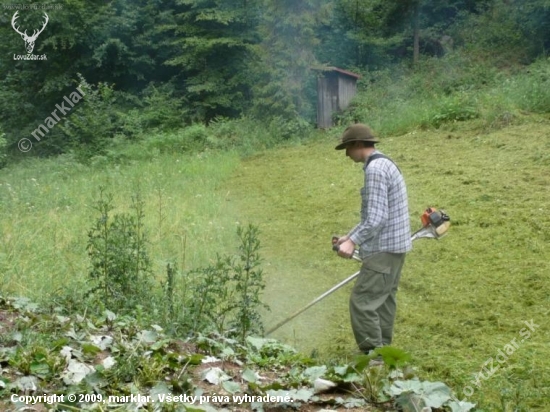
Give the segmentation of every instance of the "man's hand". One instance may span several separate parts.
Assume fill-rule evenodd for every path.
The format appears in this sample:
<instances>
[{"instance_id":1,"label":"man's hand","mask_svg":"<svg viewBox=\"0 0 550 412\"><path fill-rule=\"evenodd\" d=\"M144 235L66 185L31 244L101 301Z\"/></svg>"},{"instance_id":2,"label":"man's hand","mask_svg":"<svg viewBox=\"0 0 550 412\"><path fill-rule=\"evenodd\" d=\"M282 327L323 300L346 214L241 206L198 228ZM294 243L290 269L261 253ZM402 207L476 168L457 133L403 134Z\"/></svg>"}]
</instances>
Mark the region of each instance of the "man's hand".
<instances>
[{"instance_id":1,"label":"man's hand","mask_svg":"<svg viewBox=\"0 0 550 412\"><path fill-rule=\"evenodd\" d=\"M339 245L338 255L344 258L350 258L352 257L355 250L355 246L354 242L349 239L350 238L346 236L344 237L339 239L337 243L337 245Z\"/></svg>"},{"instance_id":2,"label":"man's hand","mask_svg":"<svg viewBox=\"0 0 550 412\"><path fill-rule=\"evenodd\" d=\"M347 236L343 236L339 237L336 243L336 245L340 245L346 241L349 240L349 236L345 235Z\"/></svg>"}]
</instances>

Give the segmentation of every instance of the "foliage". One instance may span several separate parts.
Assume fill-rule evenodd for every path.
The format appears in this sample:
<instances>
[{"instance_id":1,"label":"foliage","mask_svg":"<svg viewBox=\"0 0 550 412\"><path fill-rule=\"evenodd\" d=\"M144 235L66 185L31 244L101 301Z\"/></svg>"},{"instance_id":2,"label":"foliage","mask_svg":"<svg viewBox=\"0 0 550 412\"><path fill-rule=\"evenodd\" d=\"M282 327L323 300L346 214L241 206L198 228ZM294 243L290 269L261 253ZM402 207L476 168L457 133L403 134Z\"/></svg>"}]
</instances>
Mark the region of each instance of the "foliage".
<instances>
[{"instance_id":1,"label":"foliage","mask_svg":"<svg viewBox=\"0 0 550 412\"><path fill-rule=\"evenodd\" d=\"M438 112L431 116L430 121L430 125L439 128L443 123L450 122L465 121L474 119L480 116L477 108L474 103L468 101L467 97L461 96L459 93L451 97L453 98L443 99Z\"/></svg>"},{"instance_id":2,"label":"foliage","mask_svg":"<svg viewBox=\"0 0 550 412\"><path fill-rule=\"evenodd\" d=\"M457 41L471 56L479 61L490 61L499 66L506 67L520 63L527 63L529 59L529 45L532 41L531 37L523 35L519 17L522 13L523 6L518 4L520 2L510 2L497 0L483 4L480 8L482 13L461 13L460 21L453 29Z\"/></svg>"},{"instance_id":3,"label":"foliage","mask_svg":"<svg viewBox=\"0 0 550 412\"><path fill-rule=\"evenodd\" d=\"M164 63L169 66L177 67L180 73L177 77L178 83L183 84L182 93L189 109L189 118L193 121L208 121L217 115L234 116L244 111L249 101L251 84L250 79L250 65L255 59L251 45L257 42L256 29L258 1L236 2L225 0L202 0L196 1L180 0L172 24L165 25L162 29L176 35L170 43L175 55Z\"/></svg>"},{"instance_id":4,"label":"foliage","mask_svg":"<svg viewBox=\"0 0 550 412\"><path fill-rule=\"evenodd\" d=\"M116 97L112 86L100 82L95 89L80 75L79 75L80 82L79 87L84 93L83 101L78 103L73 112L63 124L58 126L65 136L67 140L66 145L71 148L78 160L84 162L88 161L91 157L104 155L110 139L113 135L116 128L118 120L113 112L113 104Z\"/></svg>"},{"instance_id":5,"label":"foliage","mask_svg":"<svg viewBox=\"0 0 550 412\"><path fill-rule=\"evenodd\" d=\"M290 0L264 0L264 12L258 28L262 41L256 48L260 60L256 69L258 74L256 83L253 89L254 100L253 115L260 119L270 119L274 117L279 117L288 120L294 120L301 117L309 120L313 118L313 96L311 91L314 87L312 68L316 61L313 50L320 44L315 32L315 27L324 20L327 12L326 2L322 0L308 0L297 2Z\"/></svg>"},{"instance_id":6,"label":"foliage","mask_svg":"<svg viewBox=\"0 0 550 412\"><path fill-rule=\"evenodd\" d=\"M173 0L160 4L155 0L115 0L109 3L94 0L87 2L76 1L50 10L48 26L37 42L35 52L48 57L42 61L14 60L0 67L0 123L8 143L9 156L17 154L17 142L28 137L74 86L75 74L80 73L79 83L88 86L86 100L70 114L65 124L49 131L48 137L25 156L73 153L80 161L87 162L93 157L108 158L113 135L135 140L159 131L170 132L198 123L208 124L218 119L252 118L281 130L271 134L284 140L304 130L303 124L314 122L315 114L315 72L311 69L335 65L362 73L410 66L411 55L415 55L415 67L427 78L434 77L425 61L427 56L446 57L456 51L467 53L471 61L464 69L459 58L447 71L455 76L472 76L469 86L492 83L494 70L484 69L495 65L511 70L545 56L548 46L548 5L546 0L513 1L495 0L418 0L396 1L366 0L310 0L301 2L264 0L237 2L226 0ZM1 54L9 57L24 47L9 23L14 13L6 7L0 14ZM29 9L19 15L23 27L34 27L44 19L41 11ZM406 110L406 123L429 124L437 113L425 113L420 120ZM448 75L448 93L461 87ZM484 68L476 73L475 66ZM408 126L393 129L401 131Z\"/></svg>"},{"instance_id":7,"label":"foliage","mask_svg":"<svg viewBox=\"0 0 550 412\"><path fill-rule=\"evenodd\" d=\"M111 215L113 209L112 200L112 195L104 193L104 189L100 188L99 198L96 202L95 210L101 214L88 234L88 253L91 263L89 275L93 287L88 293L96 295L95 300L99 307L103 307L119 312L133 311L137 305L148 305L151 297L151 281L150 262L146 246L147 240L143 225L143 202L138 195L133 198L132 208L134 212L133 216L126 213Z\"/></svg>"},{"instance_id":8,"label":"foliage","mask_svg":"<svg viewBox=\"0 0 550 412\"><path fill-rule=\"evenodd\" d=\"M239 252L237 259L229 256L222 257L218 256L215 263L209 266L197 269L185 274L186 284L184 290L184 304L185 316L177 321L183 323L184 328L194 333L203 332L212 330L221 333L228 333L243 342L248 335L263 332L263 326L258 310L267 306L260 301L261 293L265 286L260 265L258 229L250 224L247 228L238 227L237 232L240 241Z\"/></svg>"},{"instance_id":9,"label":"foliage","mask_svg":"<svg viewBox=\"0 0 550 412\"><path fill-rule=\"evenodd\" d=\"M4 167L6 165L8 157L7 149L7 145L8 145L7 141L5 138L5 133L0 133L0 168Z\"/></svg>"},{"instance_id":10,"label":"foliage","mask_svg":"<svg viewBox=\"0 0 550 412\"><path fill-rule=\"evenodd\" d=\"M236 329L236 333L240 340L244 341L249 334L256 334L264 332L261 318L258 309L262 307L268 308L260 299L260 294L265 287L262 271L259 266L261 261L259 253L260 245L258 228L251 225L245 228L238 226L237 233L240 240L239 253L239 259L233 266L234 273L233 280L235 283L236 305L236 313L232 325Z\"/></svg>"},{"instance_id":11,"label":"foliage","mask_svg":"<svg viewBox=\"0 0 550 412\"><path fill-rule=\"evenodd\" d=\"M329 366L298 356L295 350L272 339L248 337L245 343L222 336L197 335L194 339L183 341L169 334L158 325L145 325L137 319L107 311L93 315L76 313L62 316L63 307L55 307L50 312L23 298L6 299L0 296L1 325L3 329L3 375L0 381L0 408L25 407L20 396L11 397L7 395L26 393L31 387L36 393L79 394L76 399L48 398L48 406L68 409L111 408L123 402L126 409L143 409L161 403L170 407L173 402L162 402L168 395L186 399L185 411L195 406L215 408L219 405L257 408L259 404L244 400L244 394L259 399L265 395L287 397L291 399L287 406L299 407L307 405L317 406L368 407L378 411L377 405L363 398L361 380L356 373L370 373L374 370L365 364L358 371L356 362ZM388 384L386 391L400 397L407 390L422 391L423 398L432 405L444 403L436 395L445 392L445 402L452 400L450 389L443 384L404 379L400 368L390 373L383 367L375 367L376 371ZM264 402L263 408L280 407L285 403ZM319 394L325 391L328 382L332 391L321 398ZM472 409L465 404L460 408L451 410L465 412ZM219 395L222 389L231 396ZM129 396L139 393L143 398Z\"/></svg>"}]
</instances>

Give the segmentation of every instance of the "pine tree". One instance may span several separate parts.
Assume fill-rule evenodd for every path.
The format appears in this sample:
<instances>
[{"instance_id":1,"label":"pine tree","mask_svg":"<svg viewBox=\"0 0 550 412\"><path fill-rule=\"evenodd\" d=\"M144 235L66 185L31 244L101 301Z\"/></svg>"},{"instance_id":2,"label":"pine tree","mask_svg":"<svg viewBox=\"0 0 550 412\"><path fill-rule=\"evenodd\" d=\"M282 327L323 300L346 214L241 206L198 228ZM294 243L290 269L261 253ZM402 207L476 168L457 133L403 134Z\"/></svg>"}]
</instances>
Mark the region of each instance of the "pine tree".
<instances>
[{"instance_id":1,"label":"pine tree","mask_svg":"<svg viewBox=\"0 0 550 412\"><path fill-rule=\"evenodd\" d=\"M314 51L319 44L315 29L326 15L327 9L327 2L322 0L305 0L301 1L287 0L264 0L263 12L259 30L262 40L261 44L256 48L260 59L258 83L254 91L254 113L260 117L269 117L278 116L289 119L299 116L307 117L311 112L311 99L308 95L308 86L311 91L312 68L317 64Z\"/></svg>"}]
</instances>

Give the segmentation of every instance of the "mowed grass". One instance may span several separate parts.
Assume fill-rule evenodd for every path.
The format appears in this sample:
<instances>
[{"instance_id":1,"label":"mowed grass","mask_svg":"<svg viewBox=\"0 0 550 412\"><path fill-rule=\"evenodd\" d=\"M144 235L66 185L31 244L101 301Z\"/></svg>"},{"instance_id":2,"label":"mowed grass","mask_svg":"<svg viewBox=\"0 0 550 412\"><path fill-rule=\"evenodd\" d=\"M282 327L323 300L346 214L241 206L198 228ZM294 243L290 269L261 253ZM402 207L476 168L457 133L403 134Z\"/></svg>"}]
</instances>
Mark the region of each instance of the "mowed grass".
<instances>
[{"instance_id":1,"label":"mowed grass","mask_svg":"<svg viewBox=\"0 0 550 412\"><path fill-rule=\"evenodd\" d=\"M151 155L151 160L114 165L82 166L65 158L34 160L0 171L1 234L0 263L2 293L15 294L48 301L67 287L81 287L86 278L89 264L86 252L87 233L98 215L92 207L102 185L115 197L116 212L129 211L132 195L139 192L145 202L145 216L155 276L162 279L166 262L175 260L181 269L209 265L218 253L234 252L236 246L235 225L252 222L260 227L267 288L263 297L273 310L264 314L267 328L285 318L358 269L357 262L342 260L331 251L330 236L344 233L357 222L362 169L333 148L338 130L332 130L303 145L267 151L242 161L234 153L207 153L200 155ZM411 353L423 379L442 380L453 387L461 398L472 389L469 400L481 404L487 410L510 410L545 411L550 392L549 291L548 273L550 226L549 210L550 123L528 122L489 133L471 130L471 124L456 123L449 131L425 131L384 138L379 148L398 162L408 183L412 228L420 227L419 217L427 205L446 209L453 222L449 235L440 241L418 240L408 257L401 285L394 344ZM323 359L349 359L355 352L347 311L349 284L272 334L306 352L317 351ZM537 326L527 339L521 332L532 319ZM499 354L510 350L513 341L517 346L502 363L496 362ZM479 378L479 387L472 383L480 371L487 379Z\"/></svg>"},{"instance_id":2,"label":"mowed grass","mask_svg":"<svg viewBox=\"0 0 550 412\"><path fill-rule=\"evenodd\" d=\"M468 124L457 124L448 130L420 131L401 136L384 138L379 148L398 163L407 181L413 230L420 227L420 216L427 205L445 209L453 221L448 236L438 241L423 239L417 241L407 259L399 292L394 344L410 353L423 379L444 381L453 387L461 399L466 398L488 410L547 411L550 397L550 348L549 344L550 262L550 173L550 123L537 121L490 132L471 131ZM240 217L261 226L267 285L265 300L273 310L265 315L266 327L276 324L358 269L358 263L339 259L331 250L330 241L332 234L345 234L357 221L360 204L359 191L362 184L362 169L333 148L335 130L303 146L268 152L244 162L230 183L232 198L240 205ZM316 350L325 358L349 358L355 351L348 315L349 284L275 332L273 336L306 351ZM536 325L531 331L524 322L532 322Z\"/></svg>"},{"instance_id":3,"label":"mowed grass","mask_svg":"<svg viewBox=\"0 0 550 412\"><path fill-rule=\"evenodd\" d=\"M227 192L222 183L239 163L239 157L230 153L218 154L205 153L200 155L171 155L151 156L150 160L117 165L84 166L63 157L47 160L32 160L0 171L0 204L3 213L0 219L0 270L2 274L0 288L3 293L21 295L40 300L49 300L68 287L80 288L87 278L90 265L86 250L88 232L100 214L93 208L102 187L114 196L114 213L131 212L132 197L139 194L144 202L145 226L149 242L148 249L153 265L153 273L160 280L164 278L166 264L174 261L183 270L209 265L215 258L217 253L224 253L226 249L235 249L237 219L231 205L226 199Z\"/></svg>"}]
</instances>

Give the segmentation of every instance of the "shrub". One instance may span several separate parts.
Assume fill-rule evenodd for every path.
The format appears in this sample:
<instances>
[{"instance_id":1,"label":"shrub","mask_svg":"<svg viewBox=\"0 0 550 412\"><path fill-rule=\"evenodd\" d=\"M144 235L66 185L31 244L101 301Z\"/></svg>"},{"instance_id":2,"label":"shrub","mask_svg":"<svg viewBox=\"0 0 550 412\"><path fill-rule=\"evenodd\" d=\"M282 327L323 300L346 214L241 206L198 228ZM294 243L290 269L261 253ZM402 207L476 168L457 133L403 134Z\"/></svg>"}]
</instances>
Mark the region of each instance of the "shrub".
<instances>
[{"instance_id":1,"label":"shrub","mask_svg":"<svg viewBox=\"0 0 550 412\"><path fill-rule=\"evenodd\" d=\"M195 124L177 131L162 133L158 133L151 137L144 139L143 144L144 148L147 152L170 153L180 153L194 151L201 151L205 149L209 140L209 135L207 127L202 124Z\"/></svg>"},{"instance_id":2,"label":"shrub","mask_svg":"<svg viewBox=\"0 0 550 412\"><path fill-rule=\"evenodd\" d=\"M513 95L512 98L516 101L519 108L528 111L538 113L546 113L550 112L550 59L542 59L529 66L525 73L518 75L513 83L510 91Z\"/></svg>"},{"instance_id":3,"label":"shrub","mask_svg":"<svg viewBox=\"0 0 550 412\"><path fill-rule=\"evenodd\" d=\"M132 109L126 110L119 110L120 124L119 132L125 136L132 139L140 136L145 132L168 131L177 129L183 127L188 116L188 110L184 107L181 99L178 99L173 96L174 89L172 83L168 83L157 86L151 84L138 96L131 98Z\"/></svg>"},{"instance_id":4,"label":"shrub","mask_svg":"<svg viewBox=\"0 0 550 412\"><path fill-rule=\"evenodd\" d=\"M105 154L109 141L117 127L117 119L113 109L113 104L115 100L115 93L111 85L99 82L96 88L91 85L79 73L80 87L84 93L83 101L76 106L73 113L69 116L64 124L60 124L59 127L68 139L68 143L78 160L82 162L87 162L91 157Z\"/></svg>"},{"instance_id":5,"label":"shrub","mask_svg":"<svg viewBox=\"0 0 550 412\"><path fill-rule=\"evenodd\" d=\"M167 280L165 284L165 301L169 303L168 311L176 315L170 321L176 322L188 332L195 333L219 332L237 337L242 343L250 333L262 333L263 327L259 312L260 308L268 308L260 301L260 295L265 286L262 271L259 266L261 261L259 254L260 244L257 227L250 225L245 228L239 227L237 233L240 243L238 257L224 256L218 256L215 262L208 266L190 271L184 274L180 292L183 296L181 310L174 310L174 274L172 266L169 266Z\"/></svg>"},{"instance_id":6,"label":"shrub","mask_svg":"<svg viewBox=\"0 0 550 412\"><path fill-rule=\"evenodd\" d=\"M100 195L94 207L100 214L88 235L88 244L87 248L91 263L89 275L93 287L89 292L97 304L118 312L130 311L138 305L147 305L151 300L151 278L150 261L146 247L147 241L143 223L143 203L138 195L133 198L132 208L134 216L126 213L111 215L113 209L112 200L112 195L104 193L104 189L100 187Z\"/></svg>"},{"instance_id":7,"label":"shrub","mask_svg":"<svg viewBox=\"0 0 550 412\"><path fill-rule=\"evenodd\" d=\"M439 128L442 123L451 122L464 121L474 119L480 116L476 106L466 95L456 94L447 99L445 99L443 103L438 109L437 113L432 116L430 120L431 125L437 128Z\"/></svg>"}]
</instances>

